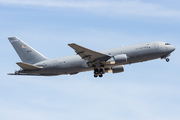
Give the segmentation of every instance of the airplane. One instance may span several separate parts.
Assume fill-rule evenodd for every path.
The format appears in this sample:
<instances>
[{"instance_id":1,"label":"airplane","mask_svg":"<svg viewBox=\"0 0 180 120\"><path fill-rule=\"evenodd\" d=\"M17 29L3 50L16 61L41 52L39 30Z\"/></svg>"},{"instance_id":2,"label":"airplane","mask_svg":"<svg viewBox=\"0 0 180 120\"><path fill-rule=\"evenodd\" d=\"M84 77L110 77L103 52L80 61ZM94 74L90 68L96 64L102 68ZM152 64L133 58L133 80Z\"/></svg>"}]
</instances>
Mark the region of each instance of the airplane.
<instances>
[{"instance_id":1,"label":"airplane","mask_svg":"<svg viewBox=\"0 0 180 120\"><path fill-rule=\"evenodd\" d=\"M166 42L151 42L140 44L129 46L122 47L111 49L99 51L94 51L76 44L74 43L68 44L71 48L75 50L76 54L76 55L52 59L47 58L41 54L24 42L18 38L16 37L9 37L8 39L16 51L20 58L21 58L22 62L15 63L21 68L19 71L15 71L15 73L10 73L7 75L21 75L42 76L46 76L69 75L73 75L77 74L81 72L92 71L94 72L94 77L103 77L103 74L108 73L119 73L124 72L124 65L130 64L147 61L157 59L159 58L164 59L168 62L171 60L167 57L169 57L171 53L175 50L175 47L170 44Z\"/></svg>"}]
</instances>

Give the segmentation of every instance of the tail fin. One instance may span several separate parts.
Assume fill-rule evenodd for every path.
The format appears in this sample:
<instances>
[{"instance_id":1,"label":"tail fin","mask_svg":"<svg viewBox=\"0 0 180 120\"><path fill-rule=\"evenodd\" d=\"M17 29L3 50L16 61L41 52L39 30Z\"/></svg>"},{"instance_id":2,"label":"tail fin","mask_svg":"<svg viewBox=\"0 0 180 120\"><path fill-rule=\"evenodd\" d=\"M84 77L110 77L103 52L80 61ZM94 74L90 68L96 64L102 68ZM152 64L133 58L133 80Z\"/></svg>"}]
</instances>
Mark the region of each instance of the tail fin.
<instances>
[{"instance_id":1,"label":"tail fin","mask_svg":"<svg viewBox=\"0 0 180 120\"><path fill-rule=\"evenodd\" d=\"M43 56L43 55L38 52L22 41L18 38L16 37L10 37L8 38L14 48L21 59L24 63L34 64L41 61L47 60L47 58Z\"/></svg>"}]
</instances>

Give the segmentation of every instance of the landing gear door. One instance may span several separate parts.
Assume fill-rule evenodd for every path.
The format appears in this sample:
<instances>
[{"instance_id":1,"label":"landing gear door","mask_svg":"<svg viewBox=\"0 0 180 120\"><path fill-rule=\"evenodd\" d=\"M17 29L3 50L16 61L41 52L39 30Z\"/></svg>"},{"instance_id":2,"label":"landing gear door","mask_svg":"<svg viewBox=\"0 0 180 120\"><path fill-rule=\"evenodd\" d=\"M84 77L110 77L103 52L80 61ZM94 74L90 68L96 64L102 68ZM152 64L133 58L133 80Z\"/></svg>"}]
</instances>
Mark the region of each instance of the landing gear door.
<instances>
[{"instance_id":1,"label":"landing gear door","mask_svg":"<svg viewBox=\"0 0 180 120\"><path fill-rule=\"evenodd\" d=\"M156 42L156 44L154 44L155 50L159 50L159 46Z\"/></svg>"}]
</instances>

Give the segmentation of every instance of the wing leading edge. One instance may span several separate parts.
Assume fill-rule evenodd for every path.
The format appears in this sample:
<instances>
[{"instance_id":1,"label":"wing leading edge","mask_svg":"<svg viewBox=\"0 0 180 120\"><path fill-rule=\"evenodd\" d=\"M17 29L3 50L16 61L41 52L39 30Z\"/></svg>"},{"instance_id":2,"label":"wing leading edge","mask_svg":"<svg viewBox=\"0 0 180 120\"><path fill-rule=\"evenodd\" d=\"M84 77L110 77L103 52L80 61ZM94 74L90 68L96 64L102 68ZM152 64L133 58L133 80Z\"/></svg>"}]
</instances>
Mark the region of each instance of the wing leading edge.
<instances>
[{"instance_id":1,"label":"wing leading edge","mask_svg":"<svg viewBox=\"0 0 180 120\"><path fill-rule=\"evenodd\" d=\"M81 46L74 43L70 44L68 44L70 47L74 49L77 54L78 55L83 59L89 61L87 62L92 64L91 65L96 63L97 62L101 62L109 60L111 57L111 56L98 52L91 50L87 48Z\"/></svg>"}]
</instances>

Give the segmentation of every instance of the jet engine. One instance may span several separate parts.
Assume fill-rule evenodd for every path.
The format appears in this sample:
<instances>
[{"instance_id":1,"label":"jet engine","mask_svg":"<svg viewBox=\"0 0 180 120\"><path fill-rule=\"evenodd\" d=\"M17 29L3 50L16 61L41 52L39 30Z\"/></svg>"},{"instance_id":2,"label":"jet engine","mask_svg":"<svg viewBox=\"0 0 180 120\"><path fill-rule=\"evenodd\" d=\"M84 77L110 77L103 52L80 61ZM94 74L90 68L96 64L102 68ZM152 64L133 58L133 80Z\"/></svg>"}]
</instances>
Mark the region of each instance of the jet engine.
<instances>
[{"instance_id":1,"label":"jet engine","mask_svg":"<svg viewBox=\"0 0 180 120\"><path fill-rule=\"evenodd\" d=\"M115 67L111 67L113 68L106 69L106 73L117 73L124 72L124 67L122 66L117 66Z\"/></svg>"},{"instance_id":2,"label":"jet engine","mask_svg":"<svg viewBox=\"0 0 180 120\"><path fill-rule=\"evenodd\" d=\"M120 65L127 63L127 58L126 54L120 54L122 55L118 55L114 56L105 63L107 64L122 64Z\"/></svg>"}]
</instances>

